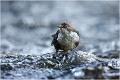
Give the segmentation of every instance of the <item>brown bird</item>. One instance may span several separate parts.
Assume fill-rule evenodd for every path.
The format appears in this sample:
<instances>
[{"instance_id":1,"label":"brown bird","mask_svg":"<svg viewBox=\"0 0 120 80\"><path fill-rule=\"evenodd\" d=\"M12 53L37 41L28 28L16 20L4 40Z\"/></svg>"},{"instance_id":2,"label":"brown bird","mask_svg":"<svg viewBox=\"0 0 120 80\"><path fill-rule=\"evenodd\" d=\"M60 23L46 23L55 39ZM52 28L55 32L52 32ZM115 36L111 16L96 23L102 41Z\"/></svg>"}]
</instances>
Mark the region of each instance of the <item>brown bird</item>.
<instances>
[{"instance_id":1,"label":"brown bird","mask_svg":"<svg viewBox=\"0 0 120 80\"><path fill-rule=\"evenodd\" d=\"M75 29L68 23L66 22L64 22L58 26L59 30L54 34L52 35L53 39L51 45L55 45L54 46L56 50L57 53L58 51L59 50L63 50L65 52L69 52L67 51L72 50L77 47L80 41L80 39L79 32Z\"/></svg>"}]
</instances>

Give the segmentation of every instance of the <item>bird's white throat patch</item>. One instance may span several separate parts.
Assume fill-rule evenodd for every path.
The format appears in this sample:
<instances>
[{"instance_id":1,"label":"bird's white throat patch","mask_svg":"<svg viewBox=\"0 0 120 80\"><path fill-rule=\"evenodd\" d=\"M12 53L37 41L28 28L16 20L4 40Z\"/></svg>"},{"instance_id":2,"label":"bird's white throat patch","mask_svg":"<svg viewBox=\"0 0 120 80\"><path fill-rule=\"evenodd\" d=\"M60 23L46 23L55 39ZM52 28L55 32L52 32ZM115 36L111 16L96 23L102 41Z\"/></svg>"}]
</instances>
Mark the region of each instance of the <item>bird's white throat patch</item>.
<instances>
[{"instance_id":1,"label":"bird's white throat patch","mask_svg":"<svg viewBox=\"0 0 120 80\"><path fill-rule=\"evenodd\" d=\"M76 32L72 32L71 30L70 34L71 38L72 38L73 42L79 41L79 36Z\"/></svg>"},{"instance_id":2,"label":"bird's white throat patch","mask_svg":"<svg viewBox=\"0 0 120 80\"><path fill-rule=\"evenodd\" d=\"M64 35L61 33L65 33L65 34L69 36L67 37L70 37L72 41L72 42L76 42L79 41L79 35L75 32L69 31L71 32L67 31L67 29L60 29L59 28L60 32L58 35L57 41L59 39L60 40L64 38Z\"/></svg>"}]
</instances>

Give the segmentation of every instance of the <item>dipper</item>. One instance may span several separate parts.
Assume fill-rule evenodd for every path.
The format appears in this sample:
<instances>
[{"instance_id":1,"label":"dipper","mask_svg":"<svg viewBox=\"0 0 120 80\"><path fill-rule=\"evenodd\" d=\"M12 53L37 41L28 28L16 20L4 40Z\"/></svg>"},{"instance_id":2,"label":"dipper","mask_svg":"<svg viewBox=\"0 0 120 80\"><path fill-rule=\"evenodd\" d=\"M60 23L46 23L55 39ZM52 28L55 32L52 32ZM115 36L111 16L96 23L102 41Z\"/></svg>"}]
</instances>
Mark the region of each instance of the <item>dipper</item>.
<instances>
[{"instance_id":1,"label":"dipper","mask_svg":"<svg viewBox=\"0 0 120 80\"><path fill-rule=\"evenodd\" d=\"M59 26L56 26L59 28L57 32L56 33L52 35L53 39L51 43L52 46L53 44L56 50L56 54L59 50L63 50L65 52L69 52L67 51L72 50L77 47L80 41L80 39L79 32L68 23L66 22L61 23Z\"/></svg>"}]
</instances>

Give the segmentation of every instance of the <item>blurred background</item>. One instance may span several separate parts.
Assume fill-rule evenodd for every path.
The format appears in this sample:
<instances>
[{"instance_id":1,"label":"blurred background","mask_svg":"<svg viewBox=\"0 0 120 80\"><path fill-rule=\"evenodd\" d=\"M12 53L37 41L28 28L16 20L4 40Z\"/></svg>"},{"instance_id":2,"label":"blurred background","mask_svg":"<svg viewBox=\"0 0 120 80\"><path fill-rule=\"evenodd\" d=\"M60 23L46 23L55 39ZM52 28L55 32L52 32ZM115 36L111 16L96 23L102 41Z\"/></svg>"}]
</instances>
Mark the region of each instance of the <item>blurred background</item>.
<instances>
[{"instance_id":1,"label":"blurred background","mask_svg":"<svg viewBox=\"0 0 120 80\"><path fill-rule=\"evenodd\" d=\"M51 46L52 37L50 36L55 33L58 29L56 26L60 24L64 21L66 21L72 25L79 31L80 35L81 42L77 48L76 50L80 50L94 53L97 55L101 55L108 51L117 50L119 50L120 43L119 40L119 2L117 1L2 1L1 4L1 40L2 40L0 44L1 48L0 52L12 52L20 54L40 54L40 55L52 52L56 51L55 50L53 46Z\"/></svg>"},{"instance_id":2,"label":"blurred background","mask_svg":"<svg viewBox=\"0 0 120 80\"><path fill-rule=\"evenodd\" d=\"M119 1L115 0L117 1L1 1L1 24L0 28L1 34L0 53L2 54L0 57L1 62L0 67L1 65L0 74L1 72L0 78L5 79L14 79L23 80L30 79L34 80L39 79L60 79L68 79L66 80L73 79L73 80L80 79L103 79L107 80L114 79L119 79L120 75L118 67L119 68L120 68L119 63L120 63L119 56L120 50L119 33L120 29L119 24ZM58 30L57 25L61 24L64 21L66 21L72 25L79 31L80 35L80 43L76 50L79 50L87 52L91 52L99 57L108 59L111 60L107 63L104 63L96 61L92 63L87 63L78 65L74 65L70 64L68 67L67 64L72 61L75 57L73 54L72 59L65 58L63 55L63 59L59 56L60 61L65 60L66 64L60 64L60 62L55 59L51 56L50 55L52 52L56 52L53 46L51 46L52 37L51 35L55 33ZM54 68L59 64L60 66L64 65L58 69ZM117 60L113 62L114 58L115 59ZM17 56L13 54L18 54ZM51 53L48 55L49 54L47 54L45 53ZM66 68L64 68L64 66L66 66Z\"/></svg>"}]
</instances>

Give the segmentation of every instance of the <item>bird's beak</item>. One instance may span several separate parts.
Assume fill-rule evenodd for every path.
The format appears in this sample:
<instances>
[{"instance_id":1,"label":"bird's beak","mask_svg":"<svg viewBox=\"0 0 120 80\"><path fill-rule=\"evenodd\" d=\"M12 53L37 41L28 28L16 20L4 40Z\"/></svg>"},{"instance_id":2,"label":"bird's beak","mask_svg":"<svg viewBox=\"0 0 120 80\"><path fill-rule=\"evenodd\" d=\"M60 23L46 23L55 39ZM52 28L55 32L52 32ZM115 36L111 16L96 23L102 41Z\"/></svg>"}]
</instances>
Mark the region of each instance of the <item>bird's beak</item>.
<instances>
[{"instance_id":1,"label":"bird's beak","mask_svg":"<svg viewBox=\"0 0 120 80\"><path fill-rule=\"evenodd\" d=\"M62 28L62 26L60 25L56 26L59 28Z\"/></svg>"},{"instance_id":2,"label":"bird's beak","mask_svg":"<svg viewBox=\"0 0 120 80\"><path fill-rule=\"evenodd\" d=\"M59 24L57 27L59 28Z\"/></svg>"}]
</instances>

